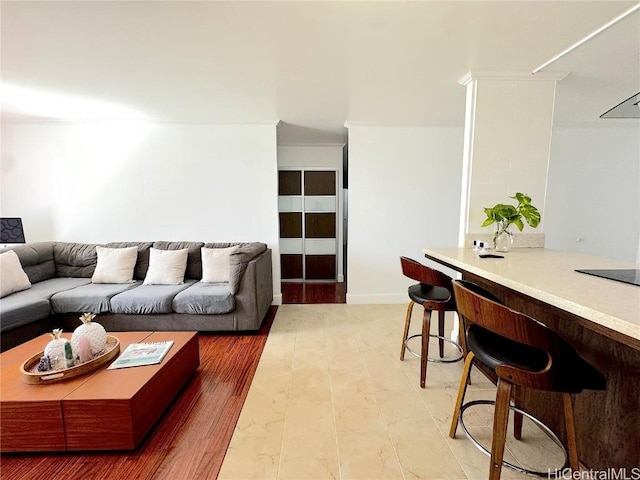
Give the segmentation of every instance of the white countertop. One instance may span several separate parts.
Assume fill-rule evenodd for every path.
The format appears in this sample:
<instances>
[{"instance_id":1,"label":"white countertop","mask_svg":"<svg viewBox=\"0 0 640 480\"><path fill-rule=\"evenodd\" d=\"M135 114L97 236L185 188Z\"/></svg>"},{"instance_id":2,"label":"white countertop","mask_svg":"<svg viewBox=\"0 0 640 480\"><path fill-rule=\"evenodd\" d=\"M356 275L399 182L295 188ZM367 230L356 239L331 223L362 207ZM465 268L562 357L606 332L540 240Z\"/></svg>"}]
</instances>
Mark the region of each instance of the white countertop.
<instances>
[{"instance_id":1,"label":"white countertop","mask_svg":"<svg viewBox=\"0 0 640 480\"><path fill-rule=\"evenodd\" d=\"M422 251L426 257L459 271L471 273L571 313L588 321L585 326L640 350L640 286L633 285L576 272L575 269L638 269L639 265L604 258L540 248L527 248L515 249L503 254L505 259L480 259L474 250L469 248L426 248Z\"/></svg>"}]
</instances>

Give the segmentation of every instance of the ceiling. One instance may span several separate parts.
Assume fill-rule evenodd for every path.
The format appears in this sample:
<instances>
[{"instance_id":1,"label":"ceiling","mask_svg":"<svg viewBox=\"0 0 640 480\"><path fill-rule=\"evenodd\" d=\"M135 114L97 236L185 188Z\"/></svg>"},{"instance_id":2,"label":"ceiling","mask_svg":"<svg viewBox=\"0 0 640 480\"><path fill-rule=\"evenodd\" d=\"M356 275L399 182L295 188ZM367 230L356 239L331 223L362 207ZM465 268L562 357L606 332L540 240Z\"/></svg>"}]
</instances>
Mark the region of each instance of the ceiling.
<instances>
[{"instance_id":1,"label":"ceiling","mask_svg":"<svg viewBox=\"0 0 640 480\"><path fill-rule=\"evenodd\" d=\"M346 138L345 122L414 125L463 125L465 89L457 81L469 71L528 73L638 3L626 1L394 1L380 2L358 1L219 2L209 1L114 1L45 2L0 1L1 37L2 121L40 119L61 120L144 119L157 122L200 123L253 123L282 121L280 142L341 142ZM640 10L629 16L545 68L543 72L571 72L557 87L555 122L582 123L621 121L599 119L600 115L640 90Z\"/></svg>"}]
</instances>

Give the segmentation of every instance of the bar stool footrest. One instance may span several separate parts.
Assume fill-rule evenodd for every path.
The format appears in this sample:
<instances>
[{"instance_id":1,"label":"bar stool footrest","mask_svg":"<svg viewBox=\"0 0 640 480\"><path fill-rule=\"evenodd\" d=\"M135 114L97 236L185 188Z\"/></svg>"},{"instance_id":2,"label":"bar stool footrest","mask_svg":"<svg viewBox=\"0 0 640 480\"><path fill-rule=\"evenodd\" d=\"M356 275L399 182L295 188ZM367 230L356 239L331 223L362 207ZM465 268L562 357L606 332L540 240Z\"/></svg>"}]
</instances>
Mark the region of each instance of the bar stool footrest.
<instances>
[{"instance_id":1,"label":"bar stool footrest","mask_svg":"<svg viewBox=\"0 0 640 480\"><path fill-rule=\"evenodd\" d=\"M544 431L551 439L562 451L565 458L564 465L554 471L547 471L541 472L527 469L523 467L515 465L507 461L503 460L503 466L515 471L528 475L546 478L558 478L569 469L569 457L566 449L555 433L548 428L545 424L528 412L510 404L509 409L519 413L528 418ZM463 416L466 409L477 405L495 405L495 401L489 400L476 400L463 404L461 407L459 417L459 423L468 439L481 451L486 455L491 457L491 452L478 442L470 433L464 423Z\"/></svg>"},{"instance_id":2,"label":"bar stool footrest","mask_svg":"<svg viewBox=\"0 0 640 480\"><path fill-rule=\"evenodd\" d=\"M459 352L459 356L452 359L440 358L428 358L427 361L435 363L454 363L459 361L463 359L463 351L461 346L456 342L446 337L433 334L430 334L429 337L441 339L455 346ZM409 344L409 340L416 338L421 338L423 334L415 334L408 337L405 341L405 346L406 350L417 358L421 358L421 354L415 352L410 348Z\"/></svg>"}]
</instances>

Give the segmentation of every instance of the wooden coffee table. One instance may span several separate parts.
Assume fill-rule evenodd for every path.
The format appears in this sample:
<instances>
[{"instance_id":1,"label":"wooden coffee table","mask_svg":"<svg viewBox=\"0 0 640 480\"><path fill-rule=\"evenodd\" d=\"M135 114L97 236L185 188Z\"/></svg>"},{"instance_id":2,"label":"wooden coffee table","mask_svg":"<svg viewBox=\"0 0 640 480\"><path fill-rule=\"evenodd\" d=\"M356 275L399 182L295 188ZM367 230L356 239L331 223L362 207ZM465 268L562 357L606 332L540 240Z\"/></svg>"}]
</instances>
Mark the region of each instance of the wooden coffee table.
<instances>
[{"instance_id":1,"label":"wooden coffee table","mask_svg":"<svg viewBox=\"0 0 640 480\"><path fill-rule=\"evenodd\" d=\"M121 353L131 343L173 340L173 345L161 364L113 370L107 370L108 363L92 373L47 385L32 385L22 382L19 367L26 359L42 350L51 338L46 334L0 354L0 452L13 452L101 450L134 450L199 366L198 332L108 332L120 340Z\"/></svg>"}]
</instances>

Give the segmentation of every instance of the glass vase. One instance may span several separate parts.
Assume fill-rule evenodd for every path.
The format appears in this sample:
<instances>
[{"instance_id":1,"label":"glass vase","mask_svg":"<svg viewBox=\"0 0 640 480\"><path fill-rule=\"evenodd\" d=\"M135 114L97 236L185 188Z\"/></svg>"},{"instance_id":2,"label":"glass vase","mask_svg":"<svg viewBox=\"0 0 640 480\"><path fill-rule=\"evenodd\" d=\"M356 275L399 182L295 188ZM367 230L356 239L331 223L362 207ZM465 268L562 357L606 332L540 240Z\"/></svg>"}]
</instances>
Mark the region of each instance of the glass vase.
<instances>
[{"instance_id":1,"label":"glass vase","mask_svg":"<svg viewBox=\"0 0 640 480\"><path fill-rule=\"evenodd\" d=\"M513 244L513 236L509 228L511 225L505 225L504 222L498 222L496 225L496 230L493 237L493 242L494 250L500 252L508 252L511 248Z\"/></svg>"}]
</instances>

